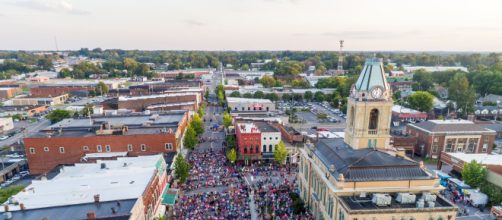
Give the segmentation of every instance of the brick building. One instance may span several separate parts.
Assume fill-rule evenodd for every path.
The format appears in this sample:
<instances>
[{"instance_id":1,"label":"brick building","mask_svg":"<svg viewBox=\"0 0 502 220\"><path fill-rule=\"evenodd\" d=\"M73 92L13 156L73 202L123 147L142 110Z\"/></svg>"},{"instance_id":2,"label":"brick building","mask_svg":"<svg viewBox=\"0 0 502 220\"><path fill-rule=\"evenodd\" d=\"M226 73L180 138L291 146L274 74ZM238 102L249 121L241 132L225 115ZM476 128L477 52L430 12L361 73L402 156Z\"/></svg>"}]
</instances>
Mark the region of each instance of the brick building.
<instances>
[{"instance_id":1,"label":"brick building","mask_svg":"<svg viewBox=\"0 0 502 220\"><path fill-rule=\"evenodd\" d=\"M30 170L32 174L41 174L45 173L59 165L78 163L85 154L107 152L126 152L131 156L144 155L162 153L175 152L181 146L182 136L189 119L188 111L177 111L158 114L133 114L117 116L106 116L91 118L65 119L60 122L50 126L31 136L24 139L26 155L29 162Z\"/></svg>"},{"instance_id":2,"label":"brick building","mask_svg":"<svg viewBox=\"0 0 502 220\"><path fill-rule=\"evenodd\" d=\"M191 90L193 93L193 90L197 89L197 91L201 93L201 97L205 91L203 82L200 80L167 80L169 81L159 82L147 83L139 85L130 86L129 88L125 89L114 89L109 91L109 95L124 96L138 96L167 93L180 92Z\"/></svg>"},{"instance_id":3,"label":"brick building","mask_svg":"<svg viewBox=\"0 0 502 220\"><path fill-rule=\"evenodd\" d=\"M417 137L417 143L415 147L415 153L425 157L438 158L441 154L441 152L454 152L477 153L490 153L492 149L496 134L496 132L492 130L483 127L470 121L464 120L431 120L413 124L408 124L406 129L409 135Z\"/></svg>"},{"instance_id":4,"label":"brick building","mask_svg":"<svg viewBox=\"0 0 502 220\"><path fill-rule=\"evenodd\" d=\"M93 90L94 90L95 86L93 85L69 85L65 86L42 86L34 87L30 88L30 93L32 97L54 97L66 94L76 94L83 93L87 94L88 91Z\"/></svg>"},{"instance_id":5,"label":"brick building","mask_svg":"<svg viewBox=\"0 0 502 220\"><path fill-rule=\"evenodd\" d=\"M0 100L4 99L8 99L13 97L22 91L21 90L19 87L18 87L0 87Z\"/></svg>"},{"instance_id":6,"label":"brick building","mask_svg":"<svg viewBox=\"0 0 502 220\"><path fill-rule=\"evenodd\" d=\"M197 110L199 105L202 101L202 97L200 93L196 92L185 92L181 93L173 93L142 96L124 97L126 96L111 98L101 103L105 110L109 110L126 109L137 111L152 110L190 110L194 111Z\"/></svg>"},{"instance_id":7,"label":"brick building","mask_svg":"<svg viewBox=\"0 0 502 220\"><path fill-rule=\"evenodd\" d=\"M11 116L18 114L22 116L24 118L36 116L41 113L46 112L49 108L45 105L19 105L17 106L0 106L0 117L4 117Z\"/></svg>"},{"instance_id":8,"label":"brick building","mask_svg":"<svg viewBox=\"0 0 502 220\"><path fill-rule=\"evenodd\" d=\"M243 160L247 163L253 160L257 160L261 158L261 153L260 149L261 143L261 133L259 129L252 123L236 123L236 138L239 160Z\"/></svg>"}]
</instances>

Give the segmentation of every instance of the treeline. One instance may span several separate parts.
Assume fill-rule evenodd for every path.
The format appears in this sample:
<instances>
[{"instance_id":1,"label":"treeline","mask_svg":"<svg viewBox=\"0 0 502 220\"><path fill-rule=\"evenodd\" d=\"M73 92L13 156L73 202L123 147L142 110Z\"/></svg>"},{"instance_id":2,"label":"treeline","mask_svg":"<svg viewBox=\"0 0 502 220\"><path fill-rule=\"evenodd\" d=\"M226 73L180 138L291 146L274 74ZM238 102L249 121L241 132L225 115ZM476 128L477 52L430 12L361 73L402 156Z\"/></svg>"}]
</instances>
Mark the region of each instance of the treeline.
<instances>
[{"instance_id":1,"label":"treeline","mask_svg":"<svg viewBox=\"0 0 502 220\"><path fill-rule=\"evenodd\" d=\"M138 62L131 58L125 58L119 61L115 60L109 60L104 62L100 65L85 61L73 66L72 70L66 68L60 71L60 78L69 77L73 78L82 79L89 78L89 76L95 74L99 75L106 74L111 78L115 77L128 76L130 77L135 76L146 76L150 78L158 75L147 64Z\"/></svg>"}]
</instances>

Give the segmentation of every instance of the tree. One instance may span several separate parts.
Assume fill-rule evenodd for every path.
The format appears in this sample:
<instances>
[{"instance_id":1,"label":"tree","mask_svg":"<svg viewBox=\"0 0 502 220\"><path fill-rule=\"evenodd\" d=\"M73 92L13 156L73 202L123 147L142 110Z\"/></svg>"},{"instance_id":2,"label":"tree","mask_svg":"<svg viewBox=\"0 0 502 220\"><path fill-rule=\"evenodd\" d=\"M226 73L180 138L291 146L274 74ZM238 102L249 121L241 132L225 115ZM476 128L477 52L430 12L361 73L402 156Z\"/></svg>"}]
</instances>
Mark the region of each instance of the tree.
<instances>
[{"instance_id":1,"label":"tree","mask_svg":"<svg viewBox=\"0 0 502 220\"><path fill-rule=\"evenodd\" d=\"M92 104L86 104L84 108L83 108L81 112L82 114L82 116L87 117L90 115L91 115L95 112L93 112L93 108Z\"/></svg>"},{"instance_id":2,"label":"tree","mask_svg":"<svg viewBox=\"0 0 502 220\"><path fill-rule=\"evenodd\" d=\"M458 110L462 113L461 115L465 117L469 112L473 112L474 109L475 95L474 89L469 84L468 79L465 74L460 72L455 75L449 82L448 95L450 100L454 101Z\"/></svg>"},{"instance_id":3,"label":"tree","mask_svg":"<svg viewBox=\"0 0 502 220\"><path fill-rule=\"evenodd\" d=\"M414 86L413 90L418 91L418 90L422 91L426 91L432 88L433 86L433 78L431 73L426 71L422 69L420 69L415 72L413 76L413 80L416 84Z\"/></svg>"},{"instance_id":4,"label":"tree","mask_svg":"<svg viewBox=\"0 0 502 220\"><path fill-rule=\"evenodd\" d=\"M410 108L415 109L419 111L425 112L429 112L433 109L433 104L434 96L429 93L430 92L422 91L418 91L411 95L407 98Z\"/></svg>"},{"instance_id":5,"label":"tree","mask_svg":"<svg viewBox=\"0 0 502 220\"><path fill-rule=\"evenodd\" d=\"M191 122L191 126L194 130L197 136L201 135L204 131L204 128L203 123L201 119L198 114L194 114L194 115Z\"/></svg>"},{"instance_id":6,"label":"tree","mask_svg":"<svg viewBox=\"0 0 502 220\"><path fill-rule=\"evenodd\" d=\"M276 82L276 81L273 77L268 75L264 75L260 80L260 82L263 86L269 88L267 87L271 87L275 86Z\"/></svg>"},{"instance_id":7,"label":"tree","mask_svg":"<svg viewBox=\"0 0 502 220\"><path fill-rule=\"evenodd\" d=\"M292 99L292 95L288 94L289 93L284 93L282 96L282 100L285 101L291 101Z\"/></svg>"},{"instance_id":8,"label":"tree","mask_svg":"<svg viewBox=\"0 0 502 220\"><path fill-rule=\"evenodd\" d=\"M185 133L184 142L184 146L185 146L189 149L193 150L197 142L197 136L196 131L191 127L193 126L189 125Z\"/></svg>"},{"instance_id":9,"label":"tree","mask_svg":"<svg viewBox=\"0 0 502 220\"><path fill-rule=\"evenodd\" d=\"M241 97L240 93L238 92L240 91L233 91L230 95L230 97Z\"/></svg>"},{"instance_id":10,"label":"tree","mask_svg":"<svg viewBox=\"0 0 502 220\"><path fill-rule=\"evenodd\" d=\"M187 179L189 175L190 166L181 153L179 153L175 159L174 164L175 175L178 180L182 183L184 183Z\"/></svg>"},{"instance_id":11,"label":"tree","mask_svg":"<svg viewBox=\"0 0 502 220\"><path fill-rule=\"evenodd\" d=\"M108 87L104 82L100 81L96 86L95 90L96 94L98 94L103 95L108 93L109 91Z\"/></svg>"},{"instance_id":12,"label":"tree","mask_svg":"<svg viewBox=\"0 0 502 220\"><path fill-rule=\"evenodd\" d=\"M253 98L253 94L249 93L245 93L243 96L243 98Z\"/></svg>"},{"instance_id":13,"label":"tree","mask_svg":"<svg viewBox=\"0 0 502 220\"><path fill-rule=\"evenodd\" d=\"M263 99L265 95L264 94L262 91L256 91L253 96L255 98L259 99Z\"/></svg>"},{"instance_id":14,"label":"tree","mask_svg":"<svg viewBox=\"0 0 502 220\"><path fill-rule=\"evenodd\" d=\"M306 91L304 94L304 99L307 101L311 101L313 97L313 93L310 91Z\"/></svg>"},{"instance_id":15,"label":"tree","mask_svg":"<svg viewBox=\"0 0 502 220\"><path fill-rule=\"evenodd\" d=\"M228 128L232 123L233 119L230 115L229 113L225 112L223 116L223 123L226 128Z\"/></svg>"},{"instance_id":16,"label":"tree","mask_svg":"<svg viewBox=\"0 0 502 220\"><path fill-rule=\"evenodd\" d=\"M275 101L279 100L279 98L277 94L273 93L269 93L265 94L265 99L269 99L271 101Z\"/></svg>"},{"instance_id":17,"label":"tree","mask_svg":"<svg viewBox=\"0 0 502 220\"><path fill-rule=\"evenodd\" d=\"M318 91L314 94L314 98L316 102L321 102L325 101L325 96L323 92L319 91Z\"/></svg>"},{"instance_id":18,"label":"tree","mask_svg":"<svg viewBox=\"0 0 502 220\"><path fill-rule=\"evenodd\" d=\"M275 161L279 163L279 164L283 164L285 161L288 153L282 140L281 140L277 146L274 152L274 157Z\"/></svg>"},{"instance_id":19,"label":"tree","mask_svg":"<svg viewBox=\"0 0 502 220\"><path fill-rule=\"evenodd\" d=\"M243 70L248 71L250 69L248 64L245 64L241 66L241 70Z\"/></svg>"},{"instance_id":20,"label":"tree","mask_svg":"<svg viewBox=\"0 0 502 220\"><path fill-rule=\"evenodd\" d=\"M206 89L205 92L204 96L207 101L209 97L209 89Z\"/></svg>"},{"instance_id":21,"label":"tree","mask_svg":"<svg viewBox=\"0 0 502 220\"><path fill-rule=\"evenodd\" d=\"M60 121L61 121L66 118L71 118L72 116L71 112L67 110L58 109L51 111L47 116L46 114L46 118L50 120L52 124L56 123Z\"/></svg>"},{"instance_id":22,"label":"tree","mask_svg":"<svg viewBox=\"0 0 502 220\"><path fill-rule=\"evenodd\" d=\"M464 163L464 165L462 171L462 177L465 182L466 183L472 187L475 188L479 187L485 180L487 172L485 167L482 164L478 163L474 160L472 160L472 161L468 163Z\"/></svg>"},{"instance_id":23,"label":"tree","mask_svg":"<svg viewBox=\"0 0 502 220\"><path fill-rule=\"evenodd\" d=\"M232 148L227 152L227 156L226 154L228 160L233 164L234 164L237 158L237 154L235 149L233 148Z\"/></svg>"}]
</instances>

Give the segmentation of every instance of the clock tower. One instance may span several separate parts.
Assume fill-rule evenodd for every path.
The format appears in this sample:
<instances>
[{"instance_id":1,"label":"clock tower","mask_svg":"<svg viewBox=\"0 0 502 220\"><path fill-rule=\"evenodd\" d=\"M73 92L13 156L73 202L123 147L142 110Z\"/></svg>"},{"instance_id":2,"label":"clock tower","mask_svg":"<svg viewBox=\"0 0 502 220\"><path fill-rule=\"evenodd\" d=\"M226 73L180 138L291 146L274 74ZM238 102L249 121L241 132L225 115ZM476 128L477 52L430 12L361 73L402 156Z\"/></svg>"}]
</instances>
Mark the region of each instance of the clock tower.
<instances>
[{"instance_id":1,"label":"clock tower","mask_svg":"<svg viewBox=\"0 0 502 220\"><path fill-rule=\"evenodd\" d=\"M377 148L382 149L390 147L389 141L390 139L390 126L393 102L392 97L392 92L387 82L383 66L381 59L374 58L366 60L365 65L358 79L351 89L351 93L348 98L347 111L347 124L345 130L344 141L354 149L373 148Z\"/></svg>"}]
</instances>

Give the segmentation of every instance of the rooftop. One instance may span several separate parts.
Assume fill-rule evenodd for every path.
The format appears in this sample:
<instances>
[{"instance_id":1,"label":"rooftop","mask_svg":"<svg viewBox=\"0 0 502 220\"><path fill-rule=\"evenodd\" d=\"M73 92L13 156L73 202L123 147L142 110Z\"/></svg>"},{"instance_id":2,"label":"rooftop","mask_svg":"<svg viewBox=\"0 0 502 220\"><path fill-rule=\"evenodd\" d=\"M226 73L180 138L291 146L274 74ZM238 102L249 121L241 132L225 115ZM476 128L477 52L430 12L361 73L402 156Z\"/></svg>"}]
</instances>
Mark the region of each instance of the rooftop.
<instances>
[{"instance_id":1,"label":"rooftop","mask_svg":"<svg viewBox=\"0 0 502 220\"><path fill-rule=\"evenodd\" d=\"M365 65L358 79L355 84L355 88L359 91L369 91L375 86L380 86L384 90L388 89L383 64L381 60L376 58L366 59Z\"/></svg>"},{"instance_id":2,"label":"rooftop","mask_svg":"<svg viewBox=\"0 0 502 220\"><path fill-rule=\"evenodd\" d=\"M246 98L241 98L231 97L227 97L227 101L230 102L242 102L259 103L273 103L268 99L262 99Z\"/></svg>"},{"instance_id":3,"label":"rooftop","mask_svg":"<svg viewBox=\"0 0 502 220\"><path fill-rule=\"evenodd\" d=\"M268 123L266 122L261 121L257 121L253 123L258 127L261 132L279 132L279 130L275 127L274 127Z\"/></svg>"},{"instance_id":4,"label":"rooftop","mask_svg":"<svg viewBox=\"0 0 502 220\"><path fill-rule=\"evenodd\" d=\"M85 117L77 118L71 118L65 119L44 129L33 135L30 137L45 137L49 134L51 137L68 136L92 136L96 135L96 131L108 124L110 129L120 129L126 125L128 129L126 133L120 133L124 135L143 134L156 134L166 132L163 129L171 130L175 132L183 118L186 111L170 111L157 114L143 114L133 113L125 115L109 116L101 116L89 118Z\"/></svg>"},{"instance_id":5,"label":"rooftop","mask_svg":"<svg viewBox=\"0 0 502 220\"><path fill-rule=\"evenodd\" d=\"M435 120L423 121L419 123L413 124L408 124L408 126L430 133L459 133L472 132L476 133L483 132L494 132L470 121L466 120L460 120L454 119L456 120Z\"/></svg>"},{"instance_id":6,"label":"rooftop","mask_svg":"<svg viewBox=\"0 0 502 220\"><path fill-rule=\"evenodd\" d=\"M121 157L116 160L98 160L97 163L91 163L75 164L75 166L66 166L62 168L62 172L52 179L48 180L35 180L27 187L25 192L21 192L13 196L13 200L18 202L24 204L26 210L84 204L94 203L94 196L99 195L100 202L119 201L139 198L147 187L152 176L158 168L157 165L160 161L164 162L162 155L158 155L131 157ZM6 202L9 206L10 211L20 210L20 206Z\"/></svg>"},{"instance_id":7,"label":"rooftop","mask_svg":"<svg viewBox=\"0 0 502 220\"><path fill-rule=\"evenodd\" d=\"M253 123L252 122L248 122L246 123L238 123L237 126L239 130L240 128L241 133L260 133L260 131L258 127Z\"/></svg>"},{"instance_id":8,"label":"rooftop","mask_svg":"<svg viewBox=\"0 0 502 220\"><path fill-rule=\"evenodd\" d=\"M423 113L414 109L412 109L399 105L393 105L392 110L394 112L408 114L414 114Z\"/></svg>"},{"instance_id":9,"label":"rooftop","mask_svg":"<svg viewBox=\"0 0 502 220\"><path fill-rule=\"evenodd\" d=\"M356 150L347 145L342 138L332 138L328 139L321 139L316 143L314 153L324 164L328 168L333 164L336 171L332 172L334 177L338 178L342 173L346 181L354 181L399 180L422 179L430 179L434 177L421 168L417 162L400 157L394 156L388 153L369 148Z\"/></svg>"},{"instance_id":10,"label":"rooftop","mask_svg":"<svg viewBox=\"0 0 502 220\"><path fill-rule=\"evenodd\" d=\"M385 212L385 210L398 209L418 209L422 209L429 208L428 204L424 204L424 208L417 208L416 202L411 203L407 204L403 204L396 201L397 194L390 194L391 198L391 204L383 206L379 206L372 202L372 197L366 196L361 198L359 195L353 196L342 196L340 197L345 206L351 211L381 211ZM434 202L434 208L455 208L455 206L442 197L436 194L436 199ZM416 194L416 201L423 196L421 194Z\"/></svg>"},{"instance_id":11,"label":"rooftop","mask_svg":"<svg viewBox=\"0 0 502 220\"><path fill-rule=\"evenodd\" d=\"M468 153L470 154L462 153L446 153L448 154L452 157L456 158L465 162L470 162L474 160L479 163L486 165L495 165L502 166L502 155L494 154L476 154Z\"/></svg>"},{"instance_id":12,"label":"rooftop","mask_svg":"<svg viewBox=\"0 0 502 220\"><path fill-rule=\"evenodd\" d=\"M129 101L134 100L151 99L155 98L172 97L182 96L193 95L197 95L200 93L190 92L186 92L184 93L172 93L162 94L150 95L140 96L128 97L122 96L118 97L118 101Z\"/></svg>"}]
</instances>

